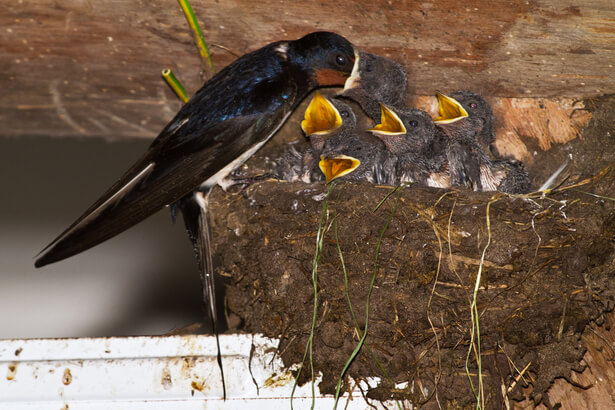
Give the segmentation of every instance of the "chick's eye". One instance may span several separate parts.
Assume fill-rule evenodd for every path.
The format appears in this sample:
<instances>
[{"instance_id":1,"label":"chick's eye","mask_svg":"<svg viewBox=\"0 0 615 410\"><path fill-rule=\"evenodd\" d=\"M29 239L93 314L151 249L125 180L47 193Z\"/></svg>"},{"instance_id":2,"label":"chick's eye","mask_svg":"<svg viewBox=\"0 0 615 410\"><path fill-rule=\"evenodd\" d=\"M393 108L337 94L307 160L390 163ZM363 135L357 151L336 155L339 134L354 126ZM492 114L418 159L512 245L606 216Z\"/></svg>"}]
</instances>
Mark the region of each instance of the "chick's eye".
<instances>
[{"instance_id":1,"label":"chick's eye","mask_svg":"<svg viewBox=\"0 0 615 410\"><path fill-rule=\"evenodd\" d=\"M477 106L477 104L473 102L469 104L470 108L476 108Z\"/></svg>"},{"instance_id":2,"label":"chick's eye","mask_svg":"<svg viewBox=\"0 0 615 410\"><path fill-rule=\"evenodd\" d=\"M349 117L349 113L347 111L343 111L340 113L342 117L346 118Z\"/></svg>"},{"instance_id":3,"label":"chick's eye","mask_svg":"<svg viewBox=\"0 0 615 410\"><path fill-rule=\"evenodd\" d=\"M369 63L366 67L366 72L371 72L373 69L372 65L370 64Z\"/></svg>"},{"instance_id":4,"label":"chick's eye","mask_svg":"<svg viewBox=\"0 0 615 410\"><path fill-rule=\"evenodd\" d=\"M337 55L336 58L336 63L341 66L342 66L346 64L346 57L342 55Z\"/></svg>"},{"instance_id":5,"label":"chick's eye","mask_svg":"<svg viewBox=\"0 0 615 410\"><path fill-rule=\"evenodd\" d=\"M412 127L416 127L418 124L419 123L415 120L411 120L413 121L410 121L409 125Z\"/></svg>"}]
</instances>

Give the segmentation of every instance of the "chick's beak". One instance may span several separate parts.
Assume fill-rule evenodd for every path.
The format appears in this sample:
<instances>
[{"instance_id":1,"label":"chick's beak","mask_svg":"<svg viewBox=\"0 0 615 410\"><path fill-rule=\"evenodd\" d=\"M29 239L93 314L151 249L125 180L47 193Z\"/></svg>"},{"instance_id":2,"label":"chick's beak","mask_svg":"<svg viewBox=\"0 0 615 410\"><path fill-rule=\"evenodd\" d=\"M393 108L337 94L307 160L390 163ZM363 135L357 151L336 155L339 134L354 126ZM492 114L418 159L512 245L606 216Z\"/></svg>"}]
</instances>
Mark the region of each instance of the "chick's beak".
<instances>
[{"instance_id":1,"label":"chick's beak","mask_svg":"<svg viewBox=\"0 0 615 410\"><path fill-rule=\"evenodd\" d=\"M342 125L342 119L340 114L336 107L326 98L319 93L317 91L307 108L304 114L304 119L301 123L301 128L307 136L315 134L325 134L330 132Z\"/></svg>"},{"instance_id":2,"label":"chick's beak","mask_svg":"<svg viewBox=\"0 0 615 410\"><path fill-rule=\"evenodd\" d=\"M434 123L439 124L445 124L452 123L461 119L465 118L469 116L467 112L459 102L451 97L445 95L438 92L436 95L438 100L439 116L434 119Z\"/></svg>"},{"instance_id":3,"label":"chick's beak","mask_svg":"<svg viewBox=\"0 0 615 410\"><path fill-rule=\"evenodd\" d=\"M381 109L381 122L372 128L367 130L376 134L385 135L399 135L404 134L407 132L402 120L399 117L393 110L381 103L380 105Z\"/></svg>"},{"instance_id":4,"label":"chick's beak","mask_svg":"<svg viewBox=\"0 0 615 410\"><path fill-rule=\"evenodd\" d=\"M344 155L341 155L329 158L322 156L318 165L325 176L327 184L328 183L335 179L348 174L354 171L360 165L360 161L356 158Z\"/></svg>"}]
</instances>

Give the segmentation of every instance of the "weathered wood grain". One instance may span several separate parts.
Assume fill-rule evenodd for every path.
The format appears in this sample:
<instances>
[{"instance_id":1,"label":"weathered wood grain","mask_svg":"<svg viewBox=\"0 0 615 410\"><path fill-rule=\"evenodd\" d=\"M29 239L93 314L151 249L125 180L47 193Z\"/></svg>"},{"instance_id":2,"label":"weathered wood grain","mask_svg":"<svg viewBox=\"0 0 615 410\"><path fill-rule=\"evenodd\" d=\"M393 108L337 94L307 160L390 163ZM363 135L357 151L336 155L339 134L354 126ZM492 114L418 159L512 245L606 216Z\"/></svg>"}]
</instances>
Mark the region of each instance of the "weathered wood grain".
<instances>
[{"instance_id":1,"label":"weathered wood grain","mask_svg":"<svg viewBox=\"0 0 615 410\"><path fill-rule=\"evenodd\" d=\"M217 67L224 67L236 57L230 53L242 54L275 40L298 37L313 30L333 30L346 36L363 49L388 56L404 64L410 74L412 94L431 95L437 90L470 88L492 97L562 97L579 98L615 92L615 83L612 79L615 62L615 11L610 0L590 0L581 4L570 1L544 0L521 2L470 1L466 2L400 1L376 0L368 3L343 0L337 2L261 1L236 0L214 1L193 0L193 8L203 27ZM201 84L199 58L183 15L175 0L133 1L31 0L7 4L0 16L0 60L3 70L0 80L3 97L0 101L1 136L39 135L55 136L154 137L179 107L179 103L160 77L160 69L167 67L173 69L191 93ZM514 111L506 109L504 124L515 123Z\"/></svg>"},{"instance_id":2,"label":"weathered wood grain","mask_svg":"<svg viewBox=\"0 0 615 410\"><path fill-rule=\"evenodd\" d=\"M585 331L583 339L588 349L583 359L586 369L581 373L571 372L570 379L576 386L563 379L557 379L549 390L548 395L552 404L561 403L561 410L571 410L583 408L592 409L604 409L613 408L615 401L615 367L613 363L615 352L612 348L615 344L615 315L611 312L605 316L605 323L601 328L592 323ZM516 403L514 408L523 409L534 409L533 402L525 401L520 403ZM543 404L536 408L542 410L548 409Z\"/></svg>"}]
</instances>

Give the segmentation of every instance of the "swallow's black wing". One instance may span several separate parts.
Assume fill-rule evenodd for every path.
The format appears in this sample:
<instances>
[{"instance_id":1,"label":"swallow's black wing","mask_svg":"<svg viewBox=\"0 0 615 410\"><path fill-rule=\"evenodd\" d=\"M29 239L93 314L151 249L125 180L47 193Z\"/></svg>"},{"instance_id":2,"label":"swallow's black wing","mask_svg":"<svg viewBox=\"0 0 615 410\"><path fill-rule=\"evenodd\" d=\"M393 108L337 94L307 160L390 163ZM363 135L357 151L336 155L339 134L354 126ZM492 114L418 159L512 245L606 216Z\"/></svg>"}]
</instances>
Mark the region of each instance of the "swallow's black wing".
<instances>
[{"instance_id":1,"label":"swallow's black wing","mask_svg":"<svg viewBox=\"0 0 615 410\"><path fill-rule=\"evenodd\" d=\"M271 116L240 116L218 123L213 126L196 129L190 137L168 139L166 143L159 143L157 138L146 154L134 165L98 200L79 218L44 250L35 262L35 266L39 267L74 255L92 247L118 234L145 219L165 206L170 204L190 193L206 181L211 181L210 186L217 183L217 174L234 161L247 159L246 152L256 150L268 137L276 123L282 123L284 118L279 118L282 113Z\"/></svg>"},{"instance_id":2,"label":"swallow's black wing","mask_svg":"<svg viewBox=\"0 0 615 410\"><path fill-rule=\"evenodd\" d=\"M76 221L43 250L34 265L38 267L66 258L90 248L120 233L151 215L163 207L180 199L204 183L208 186L214 185L240 163L244 161L272 136L311 87L305 78L290 82L292 75L282 66L284 59L275 51L280 43L273 43L254 52L245 55L225 68L203 86L178 113L153 142L146 153L98 200Z\"/></svg>"}]
</instances>

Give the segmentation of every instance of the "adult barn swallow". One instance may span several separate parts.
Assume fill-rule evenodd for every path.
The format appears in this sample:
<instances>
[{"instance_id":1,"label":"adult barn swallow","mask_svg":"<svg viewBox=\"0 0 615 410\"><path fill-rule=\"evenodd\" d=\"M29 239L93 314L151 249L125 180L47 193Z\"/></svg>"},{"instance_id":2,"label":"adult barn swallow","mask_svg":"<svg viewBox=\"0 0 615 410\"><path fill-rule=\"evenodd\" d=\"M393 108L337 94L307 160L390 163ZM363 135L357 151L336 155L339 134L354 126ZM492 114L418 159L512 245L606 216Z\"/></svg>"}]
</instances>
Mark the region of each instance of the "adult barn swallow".
<instances>
[{"instance_id":1,"label":"adult barn swallow","mask_svg":"<svg viewBox=\"0 0 615 410\"><path fill-rule=\"evenodd\" d=\"M357 75L353 77L352 81L348 84L340 95L353 100L359 104L369 117L378 122L380 118L380 103L396 108L404 106L407 92L407 75L402 66L398 63L392 60L376 55L364 52L359 52L359 67Z\"/></svg>"},{"instance_id":2,"label":"adult barn swallow","mask_svg":"<svg viewBox=\"0 0 615 410\"><path fill-rule=\"evenodd\" d=\"M208 189L223 181L228 174L240 165L273 136L300 102L311 90L320 86L344 85L349 79L353 70L358 71L358 55L351 43L341 36L327 32L314 32L294 41L275 42L243 56L222 70L206 83L180 110L152 143L144 155L99 199L79 218L42 251L34 264L38 267L67 258L105 241L146 218L166 205L171 204L200 188Z\"/></svg>"},{"instance_id":3,"label":"adult barn swallow","mask_svg":"<svg viewBox=\"0 0 615 410\"><path fill-rule=\"evenodd\" d=\"M203 283L203 293L216 335L214 286L209 245L210 239L206 213L207 193L215 184L223 184L226 176L243 163L274 135L301 101L312 89L322 86L344 85L358 69L358 53L350 42L337 34L326 32L314 32L297 40L275 42L241 57L219 72L199 89L161 132L141 158L79 218L44 249L34 263L38 267L67 258L90 248L120 233L148 217L167 205L174 205L182 211L187 229L197 255ZM218 344L218 361L221 365L220 353Z\"/></svg>"}]
</instances>

